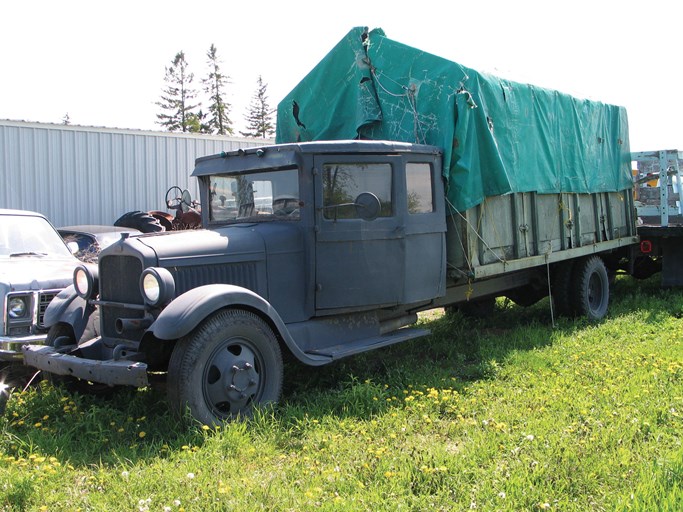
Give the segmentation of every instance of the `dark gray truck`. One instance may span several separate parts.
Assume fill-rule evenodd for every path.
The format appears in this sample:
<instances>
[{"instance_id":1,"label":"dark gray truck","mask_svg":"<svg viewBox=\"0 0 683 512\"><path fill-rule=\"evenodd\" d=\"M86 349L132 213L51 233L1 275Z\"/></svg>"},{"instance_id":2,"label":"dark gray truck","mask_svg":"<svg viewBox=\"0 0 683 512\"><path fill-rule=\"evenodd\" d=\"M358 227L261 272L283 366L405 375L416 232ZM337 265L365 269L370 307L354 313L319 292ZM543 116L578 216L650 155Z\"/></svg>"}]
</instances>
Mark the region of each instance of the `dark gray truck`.
<instances>
[{"instance_id":1,"label":"dark gray truck","mask_svg":"<svg viewBox=\"0 0 683 512\"><path fill-rule=\"evenodd\" d=\"M324 365L344 357L427 335L427 330L412 327L421 311L457 305L490 305L495 297L506 296L522 305L530 305L551 293L554 312L601 319L608 309L610 273L618 270L637 241L632 190L589 194L520 192L492 197L467 211L455 211L447 205L442 174L442 153L438 147L381 141L340 141L274 145L199 158L192 175L199 180L203 230L125 236L100 254L97 270L81 265L74 274L74 284L58 295L47 310L44 322L51 326L47 346L24 346L25 363L52 374L108 385L148 386L152 375L165 376L170 406L180 414L187 409L198 421L209 424L251 413L254 406L277 401L282 390L284 352L309 365Z\"/></svg>"}]
</instances>

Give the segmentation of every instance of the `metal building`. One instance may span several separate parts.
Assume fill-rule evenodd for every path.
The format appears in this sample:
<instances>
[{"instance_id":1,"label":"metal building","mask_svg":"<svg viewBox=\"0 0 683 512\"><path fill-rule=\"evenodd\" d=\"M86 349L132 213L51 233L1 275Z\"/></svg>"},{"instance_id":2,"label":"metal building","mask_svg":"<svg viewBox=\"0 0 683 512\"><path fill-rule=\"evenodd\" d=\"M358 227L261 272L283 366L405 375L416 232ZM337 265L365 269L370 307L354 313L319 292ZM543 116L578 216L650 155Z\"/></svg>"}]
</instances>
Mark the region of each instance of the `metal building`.
<instances>
[{"instance_id":1,"label":"metal building","mask_svg":"<svg viewBox=\"0 0 683 512\"><path fill-rule=\"evenodd\" d=\"M166 210L164 199L166 190L174 185L187 189L198 199L198 189L190 175L194 167L194 158L241 148L259 146L273 141L197 134L175 133L88 127L0 120L0 208L23 209L37 211L47 216L55 226L82 224L111 224L123 214L133 210Z\"/></svg>"}]
</instances>

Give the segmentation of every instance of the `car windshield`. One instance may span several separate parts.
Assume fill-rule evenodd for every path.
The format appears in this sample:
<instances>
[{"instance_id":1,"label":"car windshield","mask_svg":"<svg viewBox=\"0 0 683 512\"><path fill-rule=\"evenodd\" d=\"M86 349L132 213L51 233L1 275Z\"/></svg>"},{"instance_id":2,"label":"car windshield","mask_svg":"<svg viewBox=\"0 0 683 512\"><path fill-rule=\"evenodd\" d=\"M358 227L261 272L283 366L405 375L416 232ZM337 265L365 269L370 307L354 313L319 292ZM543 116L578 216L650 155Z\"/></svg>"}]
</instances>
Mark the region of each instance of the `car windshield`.
<instances>
[{"instance_id":1,"label":"car windshield","mask_svg":"<svg viewBox=\"0 0 683 512\"><path fill-rule=\"evenodd\" d=\"M234 221L245 221L254 222L278 220L298 220L300 216L300 204L297 168L235 175L215 175L210 177L210 212L209 217L211 222Z\"/></svg>"},{"instance_id":2,"label":"car windshield","mask_svg":"<svg viewBox=\"0 0 683 512\"><path fill-rule=\"evenodd\" d=\"M71 254L63 240L51 225L44 218L36 216L14 215L0 215L0 257L47 256L71 257Z\"/></svg>"}]
</instances>

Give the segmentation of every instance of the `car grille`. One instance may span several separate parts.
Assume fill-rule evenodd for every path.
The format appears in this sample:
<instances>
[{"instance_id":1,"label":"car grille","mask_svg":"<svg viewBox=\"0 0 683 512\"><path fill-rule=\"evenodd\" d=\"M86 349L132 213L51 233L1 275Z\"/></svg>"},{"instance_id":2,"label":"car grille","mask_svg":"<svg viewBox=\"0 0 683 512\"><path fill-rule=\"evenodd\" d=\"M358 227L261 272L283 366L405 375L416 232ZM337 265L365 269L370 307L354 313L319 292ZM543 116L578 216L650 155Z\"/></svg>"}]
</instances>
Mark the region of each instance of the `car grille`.
<instances>
[{"instance_id":1,"label":"car grille","mask_svg":"<svg viewBox=\"0 0 683 512\"><path fill-rule=\"evenodd\" d=\"M139 281L143 269L141 260L134 257L128 256L111 255L99 259L99 274L100 300L120 303L141 305L144 303L140 292ZM102 335L107 337L116 338L121 337L115 331L115 323L117 318L142 318L144 314L143 310L114 306L101 307L101 321ZM126 337L138 340L142 333L143 332L128 333Z\"/></svg>"},{"instance_id":2,"label":"car grille","mask_svg":"<svg viewBox=\"0 0 683 512\"><path fill-rule=\"evenodd\" d=\"M44 320L45 311L52 300L60 291L44 291L38 294L38 313L37 326L41 329L45 329Z\"/></svg>"}]
</instances>

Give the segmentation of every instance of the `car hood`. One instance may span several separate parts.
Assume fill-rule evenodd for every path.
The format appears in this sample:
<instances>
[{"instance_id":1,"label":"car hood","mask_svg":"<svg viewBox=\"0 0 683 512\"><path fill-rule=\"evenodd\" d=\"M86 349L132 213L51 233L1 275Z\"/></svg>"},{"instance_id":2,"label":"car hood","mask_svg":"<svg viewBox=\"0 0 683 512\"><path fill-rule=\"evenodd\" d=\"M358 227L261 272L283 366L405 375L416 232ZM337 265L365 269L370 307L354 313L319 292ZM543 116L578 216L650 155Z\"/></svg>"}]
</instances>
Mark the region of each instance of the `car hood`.
<instances>
[{"instance_id":1,"label":"car hood","mask_svg":"<svg viewBox=\"0 0 683 512\"><path fill-rule=\"evenodd\" d=\"M61 289L72 283L73 270L80 262L74 258L47 259L33 256L25 256L0 259L0 286L6 291L16 291L50 289Z\"/></svg>"}]
</instances>

